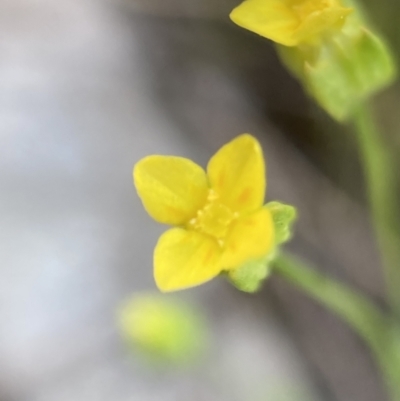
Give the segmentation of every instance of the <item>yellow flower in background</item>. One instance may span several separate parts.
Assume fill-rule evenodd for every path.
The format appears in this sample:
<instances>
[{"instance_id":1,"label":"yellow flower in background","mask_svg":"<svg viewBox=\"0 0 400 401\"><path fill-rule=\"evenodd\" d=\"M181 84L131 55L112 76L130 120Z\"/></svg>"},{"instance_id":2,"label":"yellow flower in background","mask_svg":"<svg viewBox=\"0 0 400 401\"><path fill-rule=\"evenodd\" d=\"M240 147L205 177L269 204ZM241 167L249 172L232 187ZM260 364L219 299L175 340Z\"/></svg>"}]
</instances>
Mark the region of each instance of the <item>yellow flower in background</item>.
<instances>
[{"instance_id":1,"label":"yellow flower in background","mask_svg":"<svg viewBox=\"0 0 400 401\"><path fill-rule=\"evenodd\" d=\"M328 30L339 28L344 23L346 16L353 10L350 8L343 7L340 0L246 0L232 11L230 15L233 22L242 27L258 34L280 44L287 46L296 46L305 42L312 42L316 40Z\"/></svg>"},{"instance_id":2,"label":"yellow flower in background","mask_svg":"<svg viewBox=\"0 0 400 401\"><path fill-rule=\"evenodd\" d=\"M395 80L397 73L395 59L383 38L369 26L360 0L246 0L231 12L230 16L233 22L242 27L278 43L277 50L282 62L302 84L304 88L332 117L341 122L348 120L360 104Z\"/></svg>"},{"instance_id":3,"label":"yellow flower in background","mask_svg":"<svg viewBox=\"0 0 400 401\"><path fill-rule=\"evenodd\" d=\"M274 245L274 227L271 213L268 208L263 208L266 187L265 168L262 150L257 140L251 135L243 134L222 147L209 161L206 172L199 166L190 160L180 157L155 155L146 157L135 165L133 172L135 186L147 212L158 222L175 226L167 231L160 237L154 252L154 275L157 286L163 291L172 291L199 285L212 279L223 271L232 271L247 262L265 256Z\"/></svg>"}]
</instances>

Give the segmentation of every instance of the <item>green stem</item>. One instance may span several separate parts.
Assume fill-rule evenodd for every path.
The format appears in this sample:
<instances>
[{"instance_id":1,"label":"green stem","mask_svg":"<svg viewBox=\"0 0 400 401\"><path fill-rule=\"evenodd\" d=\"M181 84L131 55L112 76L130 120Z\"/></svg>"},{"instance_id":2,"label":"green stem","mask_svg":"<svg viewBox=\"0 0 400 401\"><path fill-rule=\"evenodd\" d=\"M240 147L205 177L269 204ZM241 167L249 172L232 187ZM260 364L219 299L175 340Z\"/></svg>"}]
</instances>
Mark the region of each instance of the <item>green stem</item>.
<instances>
[{"instance_id":1,"label":"green stem","mask_svg":"<svg viewBox=\"0 0 400 401\"><path fill-rule=\"evenodd\" d=\"M274 260L274 272L325 306L350 325L370 347L381 369L393 401L400 401L400 338L390 319L377 308L369 299L336 280L330 278L304 264L294 257L287 254L281 254Z\"/></svg>"},{"instance_id":2,"label":"green stem","mask_svg":"<svg viewBox=\"0 0 400 401\"><path fill-rule=\"evenodd\" d=\"M400 240L398 236L398 207L395 195L396 191L396 174L390 159L390 155L382 137L375 125L372 114L366 105L358 107L354 114L354 122L358 135L358 142L365 175L373 220L382 259L389 302L395 313L400 317Z\"/></svg>"},{"instance_id":3,"label":"green stem","mask_svg":"<svg viewBox=\"0 0 400 401\"><path fill-rule=\"evenodd\" d=\"M385 319L379 309L365 297L354 291L338 281L328 277L314 269L311 268L294 257L287 254L280 254L276 259L274 265L274 271L287 280L330 309L343 319L369 343L373 342L375 347L377 333L385 323Z\"/></svg>"}]
</instances>

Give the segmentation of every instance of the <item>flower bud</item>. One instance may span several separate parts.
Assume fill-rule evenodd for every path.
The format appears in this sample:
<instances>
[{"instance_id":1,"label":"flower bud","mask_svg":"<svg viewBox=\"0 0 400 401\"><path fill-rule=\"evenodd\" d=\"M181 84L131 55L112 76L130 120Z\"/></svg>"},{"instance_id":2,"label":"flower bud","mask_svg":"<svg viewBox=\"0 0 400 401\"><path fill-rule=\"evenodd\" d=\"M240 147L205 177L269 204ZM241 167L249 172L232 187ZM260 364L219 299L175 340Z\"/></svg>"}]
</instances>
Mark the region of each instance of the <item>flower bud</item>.
<instances>
[{"instance_id":1,"label":"flower bud","mask_svg":"<svg viewBox=\"0 0 400 401\"><path fill-rule=\"evenodd\" d=\"M118 315L119 326L122 334L128 344L140 352L149 360L155 362L163 362L181 364L195 361L206 347L206 325L198 312L179 299L155 294L142 294L133 297L121 306Z\"/></svg>"}]
</instances>

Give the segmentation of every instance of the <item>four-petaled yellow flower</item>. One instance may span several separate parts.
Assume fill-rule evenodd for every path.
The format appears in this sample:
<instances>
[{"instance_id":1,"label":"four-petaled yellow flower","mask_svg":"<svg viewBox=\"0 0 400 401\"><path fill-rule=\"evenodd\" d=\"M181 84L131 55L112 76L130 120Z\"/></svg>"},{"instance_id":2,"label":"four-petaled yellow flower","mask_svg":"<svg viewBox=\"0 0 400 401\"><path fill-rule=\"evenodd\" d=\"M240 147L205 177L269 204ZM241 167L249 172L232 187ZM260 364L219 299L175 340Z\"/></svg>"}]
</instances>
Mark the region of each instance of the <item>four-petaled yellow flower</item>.
<instances>
[{"instance_id":1,"label":"four-petaled yellow flower","mask_svg":"<svg viewBox=\"0 0 400 401\"><path fill-rule=\"evenodd\" d=\"M343 7L340 0L246 0L233 10L230 15L231 19L238 25L285 46L296 46L302 43L312 42L316 40L327 31L340 27L345 20L345 18L352 10L351 8Z\"/></svg>"},{"instance_id":2,"label":"four-petaled yellow flower","mask_svg":"<svg viewBox=\"0 0 400 401\"><path fill-rule=\"evenodd\" d=\"M135 186L146 210L157 222L177 226L168 230L160 237L154 252L154 275L157 286L163 291L171 291L199 285L215 277L222 272L238 268L245 263L266 255L274 245L274 228L271 212L263 206L266 187L265 168L262 150L257 140L251 135L243 134L221 148L210 160L207 167L207 173L199 166L190 160L181 157L153 155L140 160L135 166L133 172Z\"/></svg>"}]
</instances>

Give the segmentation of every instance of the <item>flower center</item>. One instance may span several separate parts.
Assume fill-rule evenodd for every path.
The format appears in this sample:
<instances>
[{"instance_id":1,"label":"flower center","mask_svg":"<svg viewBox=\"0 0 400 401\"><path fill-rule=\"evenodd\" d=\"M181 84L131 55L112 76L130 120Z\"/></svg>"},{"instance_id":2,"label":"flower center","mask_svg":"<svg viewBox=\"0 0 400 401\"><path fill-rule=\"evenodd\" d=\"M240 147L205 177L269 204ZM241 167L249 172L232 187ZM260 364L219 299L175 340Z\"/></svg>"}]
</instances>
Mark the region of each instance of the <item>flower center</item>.
<instances>
[{"instance_id":1,"label":"flower center","mask_svg":"<svg viewBox=\"0 0 400 401\"><path fill-rule=\"evenodd\" d=\"M218 242L222 247L224 237L226 236L228 229L233 220L238 217L238 213L233 212L218 200L218 195L213 190L209 190L209 192L205 206L197 212L197 215L189 221L188 228L211 236L218 240Z\"/></svg>"}]
</instances>

